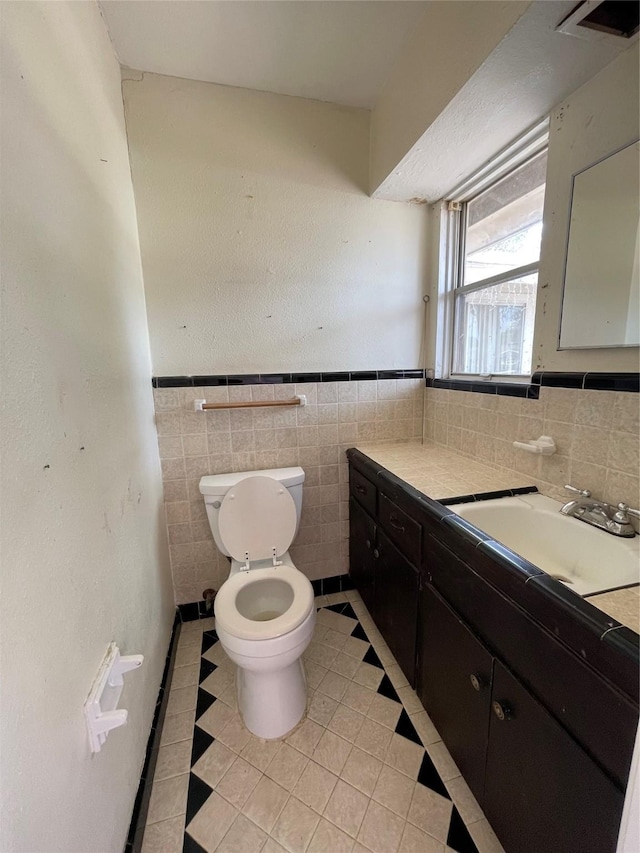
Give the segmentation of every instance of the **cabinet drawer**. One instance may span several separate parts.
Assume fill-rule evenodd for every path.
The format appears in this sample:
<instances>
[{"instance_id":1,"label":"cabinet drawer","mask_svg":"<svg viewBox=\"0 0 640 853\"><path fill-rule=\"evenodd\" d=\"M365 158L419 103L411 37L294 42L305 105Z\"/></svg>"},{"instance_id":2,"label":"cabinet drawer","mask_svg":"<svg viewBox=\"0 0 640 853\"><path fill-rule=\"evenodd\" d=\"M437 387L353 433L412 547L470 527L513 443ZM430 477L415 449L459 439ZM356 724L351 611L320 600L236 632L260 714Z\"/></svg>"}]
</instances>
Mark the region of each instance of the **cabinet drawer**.
<instances>
[{"instance_id":1,"label":"cabinet drawer","mask_svg":"<svg viewBox=\"0 0 640 853\"><path fill-rule=\"evenodd\" d=\"M351 466L350 469L350 489L353 496L373 518L377 511L377 490L376 486L358 471Z\"/></svg>"},{"instance_id":2,"label":"cabinet drawer","mask_svg":"<svg viewBox=\"0 0 640 853\"><path fill-rule=\"evenodd\" d=\"M379 503L379 519L382 527L391 540L398 548L404 556L418 567L420 563L421 539L421 526L387 498L384 494L380 494Z\"/></svg>"}]
</instances>

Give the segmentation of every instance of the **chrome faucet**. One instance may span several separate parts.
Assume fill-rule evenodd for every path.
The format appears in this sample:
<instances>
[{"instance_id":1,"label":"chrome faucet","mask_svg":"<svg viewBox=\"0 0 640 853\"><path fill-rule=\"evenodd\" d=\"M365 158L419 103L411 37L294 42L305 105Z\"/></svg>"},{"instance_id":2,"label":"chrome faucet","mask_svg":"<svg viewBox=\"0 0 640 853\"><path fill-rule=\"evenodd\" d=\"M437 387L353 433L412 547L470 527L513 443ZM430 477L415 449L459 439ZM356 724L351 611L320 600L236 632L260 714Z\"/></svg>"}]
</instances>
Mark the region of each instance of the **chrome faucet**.
<instances>
[{"instance_id":1,"label":"chrome faucet","mask_svg":"<svg viewBox=\"0 0 640 853\"><path fill-rule=\"evenodd\" d=\"M634 509L623 503L619 503L615 507L605 502L593 499L589 490L576 488L570 485L565 485L565 489L578 495L579 497L568 502L561 507L560 512L565 515L575 518L614 535L629 538L635 536L636 532L629 517L631 515L640 518L640 510Z\"/></svg>"}]
</instances>

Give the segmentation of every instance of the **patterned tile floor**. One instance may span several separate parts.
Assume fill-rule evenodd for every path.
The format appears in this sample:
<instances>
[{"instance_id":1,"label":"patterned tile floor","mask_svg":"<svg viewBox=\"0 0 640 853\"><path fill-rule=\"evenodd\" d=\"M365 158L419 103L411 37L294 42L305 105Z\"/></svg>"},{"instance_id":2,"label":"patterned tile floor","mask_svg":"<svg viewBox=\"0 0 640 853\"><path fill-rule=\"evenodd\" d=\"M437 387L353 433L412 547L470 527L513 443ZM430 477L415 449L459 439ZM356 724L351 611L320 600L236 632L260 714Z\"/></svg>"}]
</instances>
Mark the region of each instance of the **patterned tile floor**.
<instances>
[{"instance_id":1,"label":"patterned tile floor","mask_svg":"<svg viewBox=\"0 0 640 853\"><path fill-rule=\"evenodd\" d=\"M212 619L182 625L143 842L143 853L347 853L499 853L502 849L439 736L355 591L316 599L318 610L314 637L304 657L309 689L308 713L301 725L283 741L265 742L251 735L242 725L235 703L234 669L217 639Z\"/></svg>"}]
</instances>

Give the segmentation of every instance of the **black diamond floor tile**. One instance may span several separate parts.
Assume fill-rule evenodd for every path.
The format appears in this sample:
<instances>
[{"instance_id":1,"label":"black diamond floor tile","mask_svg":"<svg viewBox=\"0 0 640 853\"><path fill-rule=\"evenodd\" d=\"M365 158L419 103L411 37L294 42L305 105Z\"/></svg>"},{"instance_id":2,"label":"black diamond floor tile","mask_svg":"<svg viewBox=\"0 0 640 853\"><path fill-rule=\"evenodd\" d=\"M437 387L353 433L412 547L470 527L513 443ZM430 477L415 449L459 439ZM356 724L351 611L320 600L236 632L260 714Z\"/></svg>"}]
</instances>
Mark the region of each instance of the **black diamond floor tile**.
<instances>
[{"instance_id":1,"label":"black diamond floor tile","mask_svg":"<svg viewBox=\"0 0 640 853\"><path fill-rule=\"evenodd\" d=\"M207 851L196 842L189 834L185 832L184 838L183 853L207 853Z\"/></svg>"},{"instance_id":2,"label":"black diamond floor tile","mask_svg":"<svg viewBox=\"0 0 640 853\"><path fill-rule=\"evenodd\" d=\"M201 654L203 654L216 643L218 642L218 637L214 630L210 632L204 632L202 638L202 647Z\"/></svg>"},{"instance_id":3,"label":"black diamond floor tile","mask_svg":"<svg viewBox=\"0 0 640 853\"><path fill-rule=\"evenodd\" d=\"M329 610L336 613L342 614L345 607L346 607L346 602L336 604L332 605L326 605L323 609Z\"/></svg>"},{"instance_id":4,"label":"black diamond floor tile","mask_svg":"<svg viewBox=\"0 0 640 853\"><path fill-rule=\"evenodd\" d=\"M447 841L447 846L459 853L478 853L478 849L473 840L456 807L453 807Z\"/></svg>"},{"instance_id":5,"label":"black diamond floor tile","mask_svg":"<svg viewBox=\"0 0 640 853\"><path fill-rule=\"evenodd\" d=\"M351 633L351 636L362 640L366 642L370 642L364 630L359 621Z\"/></svg>"},{"instance_id":6,"label":"black diamond floor tile","mask_svg":"<svg viewBox=\"0 0 640 853\"><path fill-rule=\"evenodd\" d=\"M202 807L213 791L211 787L192 772L190 775L186 808L186 827Z\"/></svg>"},{"instance_id":7,"label":"black diamond floor tile","mask_svg":"<svg viewBox=\"0 0 640 853\"><path fill-rule=\"evenodd\" d=\"M344 609L342 611L342 615L346 616L353 619L357 620L358 618L351 604L348 602L344 605Z\"/></svg>"},{"instance_id":8,"label":"black diamond floor tile","mask_svg":"<svg viewBox=\"0 0 640 853\"><path fill-rule=\"evenodd\" d=\"M206 712L216 699L216 698L202 688L198 688L198 693L196 711L196 720L199 719L202 714Z\"/></svg>"},{"instance_id":9,"label":"black diamond floor tile","mask_svg":"<svg viewBox=\"0 0 640 853\"><path fill-rule=\"evenodd\" d=\"M214 741L214 737L196 725L194 729L194 734L193 738L190 764L191 768L199 759Z\"/></svg>"},{"instance_id":10,"label":"black diamond floor tile","mask_svg":"<svg viewBox=\"0 0 640 853\"><path fill-rule=\"evenodd\" d=\"M429 755L425 752L422 762L417 781L421 784L444 797L450 800L449 794L444 784Z\"/></svg>"},{"instance_id":11,"label":"black diamond floor tile","mask_svg":"<svg viewBox=\"0 0 640 853\"><path fill-rule=\"evenodd\" d=\"M410 740L422 747L422 742L405 709L403 708L399 719L395 729L396 733L401 735L409 740Z\"/></svg>"},{"instance_id":12,"label":"black diamond floor tile","mask_svg":"<svg viewBox=\"0 0 640 853\"><path fill-rule=\"evenodd\" d=\"M201 662L198 683L202 683L210 674L216 670L217 666L204 658L201 658Z\"/></svg>"},{"instance_id":13,"label":"black diamond floor tile","mask_svg":"<svg viewBox=\"0 0 640 853\"><path fill-rule=\"evenodd\" d=\"M401 701L387 674L385 673L377 691L380 694L401 704Z\"/></svg>"},{"instance_id":14,"label":"black diamond floor tile","mask_svg":"<svg viewBox=\"0 0 640 853\"><path fill-rule=\"evenodd\" d=\"M377 654L374 650L372 645L368 650L363 659L365 662L384 670L384 667Z\"/></svg>"}]
</instances>

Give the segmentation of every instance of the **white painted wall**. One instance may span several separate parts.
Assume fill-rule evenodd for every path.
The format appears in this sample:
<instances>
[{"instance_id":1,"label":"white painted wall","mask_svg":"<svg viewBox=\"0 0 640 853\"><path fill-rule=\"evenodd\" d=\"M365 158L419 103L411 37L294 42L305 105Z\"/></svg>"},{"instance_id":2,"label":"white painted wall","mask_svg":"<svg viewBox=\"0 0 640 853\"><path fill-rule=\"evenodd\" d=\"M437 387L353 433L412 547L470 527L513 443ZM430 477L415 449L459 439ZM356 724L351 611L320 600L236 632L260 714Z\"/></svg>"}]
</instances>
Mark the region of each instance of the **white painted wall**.
<instances>
[{"instance_id":1,"label":"white painted wall","mask_svg":"<svg viewBox=\"0 0 640 853\"><path fill-rule=\"evenodd\" d=\"M602 349L556 351L557 346L570 211L572 175L638 138L639 122L639 46L637 42L554 109L551 115L547 180L533 361L534 369L556 371L638 371L638 347Z\"/></svg>"},{"instance_id":2,"label":"white painted wall","mask_svg":"<svg viewBox=\"0 0 640 853\"><path fill-rule=\"evenodd\" d=\"M2 367L2 549L1 774L0 849L5 853L121 853L125 841L169 639L173 610L150 382L150 360L134 203L128 162L118 65L95 3L0 3L2 18ZM144 653L144 667L129 676L121 699L130 712L129 725L112 733L102 753L91 757L83 720L83 704L108 644L114 639L125 653Z\"/></svg>"},{"instance_id":3,"label":"white painted wall","mask_svg":"<svg viewBox=\"0 0 640 853\"><path fill-rule=\"evenodd\" d=\"M375 192L468 81L530 6L528 0L502 0L488 3L471 0L428 3L426 11L395 63L388 79L377 99L372 113L370 185L371 193ZM444 144L455 145L460 139L448 139ZM417 181L414 195L419 195ZM419 150L416 159L422 160Z\"/></svg>"},{"instance_id":4,"label":"white painted wall","mask_svg":"<svg viewBox=\"0 0 640 853\"><path fill-rule=\"evenodd\" d=\"M419 366L427 216L422 206L372 200L367 196L369 115L366 111L314 101L147 74L141 79L124 79L125 109L138 214L154 373L158 375L378 369ZM125 78L143 75L125 72Z\"/></svg>"}]
</instances>

